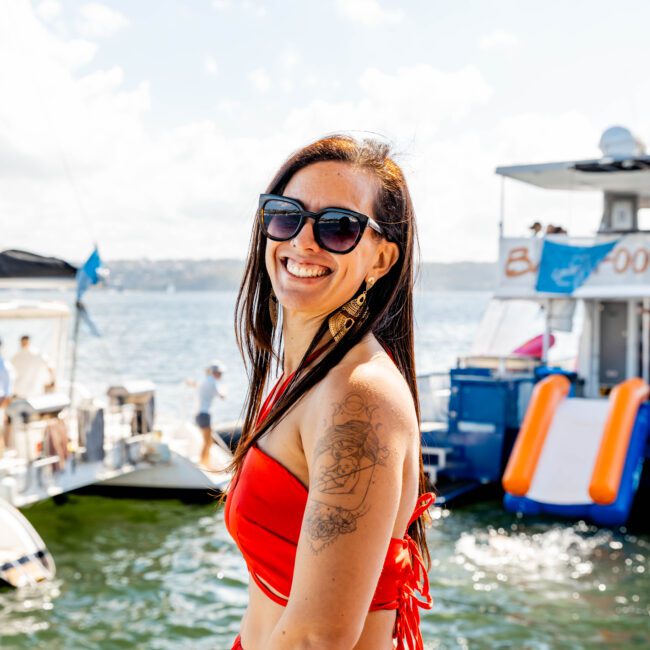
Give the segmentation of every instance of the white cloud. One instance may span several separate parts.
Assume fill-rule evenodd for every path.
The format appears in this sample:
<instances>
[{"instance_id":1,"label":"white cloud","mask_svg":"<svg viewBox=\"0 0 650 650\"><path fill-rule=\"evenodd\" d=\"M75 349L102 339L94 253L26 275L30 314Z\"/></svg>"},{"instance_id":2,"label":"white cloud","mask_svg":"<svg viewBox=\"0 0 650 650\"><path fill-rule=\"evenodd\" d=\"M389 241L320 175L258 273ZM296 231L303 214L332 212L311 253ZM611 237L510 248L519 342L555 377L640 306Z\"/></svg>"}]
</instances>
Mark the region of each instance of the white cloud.
<instances>
[{"instance_id":1,"label":"white cloud","mask_svg":"<svg viewBox=\"0 0 650 650\"><path fill-rule=\"evenodd\" d=\"M233 3L232 0L212 0L212 7L219 11L229 10L234 7L240 8L247 13L259 18L268 15L268 9L260 2L256 2L252 0L240 0L236 3Z\"/></svg>"},{"instance_id":2,"label":"white cloud","mask_svg":"<svg viewBox=\"0 0 650 650\"><path fill-rule=\"evenodd\" d=\"M216 76L218 72L218 65L216 60L210 53L205 56L203 68L205 74L209 76Z\"/></svg>"},{"instance_id":3,"label":"white cloud","mask_svg":"<svg viewBox=\"0 0 650 650\"><path fill-rule=\"evenodd\" d=\"M261 4L252 0L242 0L242 6L244 10L253 15L257 17L263 17L268 15L268 9Z\"/></svg>"},{"instance_id":4,"label":"white cloud","mask_svg":"<svg viewBox=\"0 0 650 650\"><path fill-rule=\"evenodd\" d=\"M261 93L265 93L270 87L271 82L271 78L267 71L263 68L258 68L249 73L248 77L253 86L257 91Z\"/></svg>"},{"instance_id":5,"label":"white cloud","mask_svg":"<svg viewBox=\"0 0 650 650\"><path fill-rule=\"evenodd\" d=\"M50 21L59 16L62 11L62 4L56 0L44 0L35 6L35 12L38 17L45 21Z\"/></svg>"},{"instance_id":6,"label":"white cloud","mask_svg":"<svg viewBox=\"0 0 650 650\"><path fill-rule=\"evenodd\" d=\"M76 69L88 64L93 60L98 48L97 44L83 39L75 39L67 41L60 41L52 46L53 51L52 54L62 62L67 67L71 69Z\"/></svg>"},{"instance_id":7,"label":"white cloud","mask_svg":"<svg viewBox=\"0 0 650 650\"><path fill-rule=\"evenodd\" d=\"M79 17L76 22L76 27L79 34L85 38L94 39L108 38L127 26L129 23L128 19L121 13L107 6L97 2L93 2L82 5L79 12Z\"/></svg>"},{"instance_id":8,"label":"white cloud","mask_svg":"<svg viewBox=\"0 0 650 650\"><path fill-rule=\"evenodd\" d=\"M283 51L280 57L280 61L282 66L286 69L292 69L296 67L300 62L300 56L298 52L295 48L291 46L287 46Z\"/></svg>"},{"instance_id":9,"label":"white cloud","mask_svg":"<svg viewBox=\"0 0 650 650\"><path fill-rule=\"evenodd\" d=\"M285 118L266 125L258 102L222 97L216 119L181 124L158 133L148 122L151 101L148 81L127 85L124 71L117 66L85 72L82 66L94 56L95 46L84 41L70 41L39 22L27 3L13 1L13 21L0 22L0 84L10 101L0 101L0 245L29 248L78 260L86 255L96 238L104 257L244 257L258 194L289 152L325 133L344 130L382 133L393 142L409 181L417 213L424 260L495 259L500 185L493 172L496 165L595 156L600 127L579 113L504 115L499 121L478 127L482 113L495 94L478 68L471 66L445 72L427 64L404 66L390 72L371 67L361 73L346 100L301 101L297 92ZM566 220L567 195L524 188L511 183L506 193L506 232L523 232L532 220L563 222L572 231L582 223L593 225L593 218L581 220L601 197L572 198L573 225ZM262 67L251 75L258 89L270 88L271 77ZM234 135L226 125L234 121L246 125L245 135ZM80 197L86 216L80 214L74 194ZM296 84L309 83L309 75L294 79ZM277 72L278 88L289 78ZM67 177L66 160L73 177Z\"/></svg>"},{"instance_id":10,"label":"white cloud","mask_svg":"<svg viewBox=\"0 0 650 650\"><path fill-rule=\"evenodd\" d=\"M466 67L456 72L439 71L428 64L419 64L398 69L395 74L387 74L375 68L367 68L360 77L358 83L363 96L357 101L327 102L319 99L306 106L293 109L287 117L287 127L302 132L318 133L341 129L354 130L363 129L401 135L407 140L433 137L441 127L458 121L478 105L484 104L491 95L492 91L478 70L473 67Z\"/></svg>"},{"instance_id":11,"label":"white cloud","mask_svg":"<svg viewBox=\"0 0 650 650\"><path fill-rule=\"evenodd\" d=\"M387 9L381 6L378 0L336 0L336 5L338 13L342 16L354 22L359 23L365 26L375 26L385 24L393 24L401 22L404 17L404 13L399 9Z\"/></svg>"},{"instance_id":12,"label":"white cloud","mask_svg":"<svg viewBox=\"0 0 650 650\"><path fill-rule=\"evenodd\" d=\"M320 81L317 75L312 73L308 73L302 77L302 81L304 86L308 88L314 88L318 85Z\"/></svg>"},{"instance_id":13,"label":"white cloud","mask_svg":"<svg viewBox=\"0 0 650 650\"><path fill-rule=\"evenodd\" d=\"M480 37L479 42L480 49L484 51L500 51L516 49L520 44L520 42L516 35L508 31L498 29Z\"/></svg>"}]
</instances>

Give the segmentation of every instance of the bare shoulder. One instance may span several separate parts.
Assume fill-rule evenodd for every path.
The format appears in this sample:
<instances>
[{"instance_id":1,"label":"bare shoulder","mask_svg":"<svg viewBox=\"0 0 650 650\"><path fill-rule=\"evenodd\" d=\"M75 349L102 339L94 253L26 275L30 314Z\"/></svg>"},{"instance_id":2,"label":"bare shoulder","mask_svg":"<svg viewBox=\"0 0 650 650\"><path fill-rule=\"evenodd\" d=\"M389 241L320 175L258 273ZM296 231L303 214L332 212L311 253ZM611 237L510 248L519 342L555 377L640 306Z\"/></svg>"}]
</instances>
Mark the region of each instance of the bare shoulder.
<instances>
[{"instance_id":1,"label":"bare shoulder","mask_svg":"<svg viewBox=\"0 0 650 650\"><path fill-rule=\"evenodd\" d=\"M384 354L376 354L358 363L343 363L332 369L324 380L319 384L312 397L312 404L318 407L312 414L330 415L328 409L343 414L362 416L373 420L378 435L388 435L393 442L407 442L418 430L417 419L412 395L407 383L393 362Z\"/></svg>"},{"instance_id":2,"label":"bare shoulder","mask_svg":"<svg viewBox=\"0 0 650 650\"><path fill-rule=\"evenodd\" d=\"M406 382L390 360L374 355L360 363L344 363L332 370L310 397L309 426L302 427L301 435L309 469L309 505L306 512L306 533L313 551L318 552L342 536L352 541L358 528L379 531L386 527L385 534L390 536L400 504L407 458L411 458L418 429L412 397Z\"/></svg>"}]
</instances>

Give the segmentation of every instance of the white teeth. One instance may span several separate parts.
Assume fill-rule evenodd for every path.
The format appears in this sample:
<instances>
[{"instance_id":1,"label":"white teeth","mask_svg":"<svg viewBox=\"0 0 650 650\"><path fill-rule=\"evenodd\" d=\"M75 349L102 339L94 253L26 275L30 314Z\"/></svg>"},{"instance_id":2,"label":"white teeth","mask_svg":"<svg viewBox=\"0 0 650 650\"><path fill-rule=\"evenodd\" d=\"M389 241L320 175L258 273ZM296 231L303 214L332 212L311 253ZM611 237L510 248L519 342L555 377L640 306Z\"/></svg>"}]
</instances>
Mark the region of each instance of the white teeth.
<instances>
[{"instance_id":1,"label":"white teeth","mask_svg":"<svg viewBox=\"0 0 650 650\"><path fill-rule=\"evenodd\" d=\"M322 266L309 264L300 264L288 258L287 259L286 267L290 274L299 277L319 277L328 274L329 270Z\"/></svg>"}]
</instances>

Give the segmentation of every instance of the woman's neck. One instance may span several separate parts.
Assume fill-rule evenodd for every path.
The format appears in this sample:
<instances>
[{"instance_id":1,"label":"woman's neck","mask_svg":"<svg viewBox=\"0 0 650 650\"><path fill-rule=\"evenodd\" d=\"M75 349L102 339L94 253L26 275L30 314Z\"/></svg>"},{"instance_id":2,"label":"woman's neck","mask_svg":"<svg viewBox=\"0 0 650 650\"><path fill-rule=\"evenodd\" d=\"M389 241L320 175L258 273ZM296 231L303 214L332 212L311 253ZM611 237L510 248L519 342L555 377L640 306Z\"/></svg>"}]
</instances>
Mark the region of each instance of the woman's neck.
<instances>
[{"instance_id":1,"label":"woman's neck","mask_svg":"<svg viewBox=\"0 0 650 650\"><path fill-rule=\"evenodd\" d=\"M308 316L298 313L293 313L287 314L286 309L283 318L283 342L284 364L283 369L286 376L297 369L308 348L322 323L322 316ZM331 337L328 331L317 344L322 345Z\"/></svg>"}]
</instances>

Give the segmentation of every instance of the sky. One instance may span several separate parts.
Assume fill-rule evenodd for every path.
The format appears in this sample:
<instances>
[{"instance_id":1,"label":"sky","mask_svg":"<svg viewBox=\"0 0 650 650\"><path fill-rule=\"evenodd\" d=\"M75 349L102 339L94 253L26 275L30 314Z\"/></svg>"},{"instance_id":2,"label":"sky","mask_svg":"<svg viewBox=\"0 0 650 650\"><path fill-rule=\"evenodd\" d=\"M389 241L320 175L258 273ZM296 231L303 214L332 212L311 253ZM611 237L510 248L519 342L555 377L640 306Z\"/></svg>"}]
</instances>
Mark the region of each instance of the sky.
<instances>
[{"instance_id":1,"label":"sky","mask_svg":"<svg viewBox=\"0 0 650 650\"><path fill-rule=\"evenodd\" d=\"M489 261L497 258L501 182L493 170L500 165L600 157L598 141L604 128L620 123L650 143L650 85L646 68L650 55L650 4L644 0L545 0L284 0L155 0L90 2L70 0L3 0L0 9L0 249L23 248L76 261L85 258L96 241L104 259L245 258L258 197L289 153L326 133L343 132L388 140L406 174L415 204L422 256L425 261ZM504 201L506 234L523 236L532 221L560 223L577 235L595 230L602 207L598 194L544 191L507 181Z\"/></svg>"}]
</instances>

